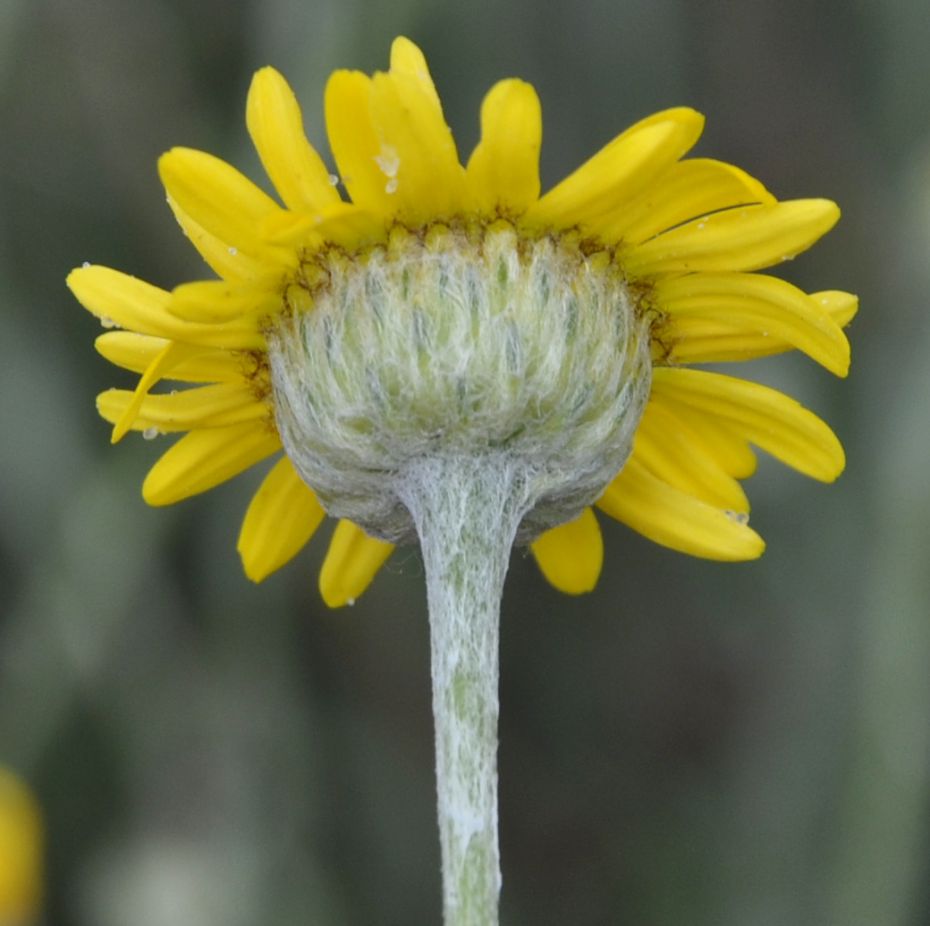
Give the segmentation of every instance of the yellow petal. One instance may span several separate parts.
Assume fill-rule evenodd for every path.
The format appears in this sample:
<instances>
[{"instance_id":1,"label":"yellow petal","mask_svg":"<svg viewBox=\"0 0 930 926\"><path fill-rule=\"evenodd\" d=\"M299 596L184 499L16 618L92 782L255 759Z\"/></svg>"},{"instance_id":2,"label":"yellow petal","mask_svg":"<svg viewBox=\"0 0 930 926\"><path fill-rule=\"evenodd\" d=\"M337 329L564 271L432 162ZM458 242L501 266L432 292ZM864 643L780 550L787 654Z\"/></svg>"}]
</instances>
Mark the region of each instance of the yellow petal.
<instances>
[{"instance_id":1,"label":"yellow petal","mask_svg":"<svg viewBox=\"0 0 930 926\"><path fill-rule=\"evenodd\" d=\"M224 280L200 281L183 284L173 289L167 308L172 315L186 322L213 324L246 320L258 327L261 320L282 310L283 304L280 292L263 288L250 287Z\"/></svg>"},{"instance_id":2,"label":"yellow petal","mask_svg":"<svg viewBox=\"0 0 930 926\"><path fill-rule=\"evenodd\" d=\"M325 116L330 145L342 182L354 201L378 217L392 216L398 204L386 190L386 179L376 162L382 147L371 118L371 78L359 71L335 71L329 79L325 91Z\"/></svg>"},{"instance_id":3,"label":"yellow petal","mask_svg":"<svg viewBox=\"0 0 930 926\"><path fill-rule=\"evenodd\" d=\"M844 452L837 438L824 422L794 400L771 388L725 375L690 369L658 368L653 371L652 393L674 403L717 417L751 442L765 450L787 465L818 480L829 482L837 478L845 466Z\"/></svg>"},{"instance_id":4,"label":"yellow petal","mask_svg":"<svg viewBox=\"0 0 930 926\"><path fill-rule=\"evenodd\" d=\"M102 266L86 266L70 272L66 283L83 306L107 324L116 325L143 334L211 347L231 349L265 349L265 339L254 320L242 319L222 324L200 324L181 321L167 311L171 296L168 292L129 275Z\"/></svg>"},{"instance_id":5,"label":"yellow petal","mask_svg":"<svg viewBox=\"0 0 930 926\"><path fill-rule=\"evenodd\" d=\"M672 273L754 270L770 266L792 258L806 249L833 227L840 215L838 207L829 200L809 199L735 208L696 219L630 249L623 257L623 266L628 273L638 277Z\"/></svg>"},{"instance_id":6,"label":"yellow petal","mask_svg":"<svg viewBox=\"0 0 930 926\"><path fill-rule=\"evenodd\" d=\"M666 323L656 335L668 340L668 345L661 356L663 360L675 364L695 364L746 361L783 353L796 349L795 345L763 333L691 318L682 318Z\"/></svg>"},{"instance_id":7,"label":"yellow petal","mask_svg":"<svg viewBox=\"0 0 930 926\"><path fill-rule=\"evenodd\" d=\"M98 336L94 346L102 356L118 367L142 374L163 349L172 342L166 339L124 331L111 331ZM245 358L242 354L219 349L197 347L196 352L172 368L167 378L187 382L209 382L237 380L242 378Z\"/></svg>"},{"instance_id":8,"label":"yellow petal","mask_svg":"<svg viewBox=\"0 0 930 926\"><path fill-rule=\"evenodd\" d=\"M461 206L463 177L451 133L443 118L440 103L421 52L408 40L400 38L392 46L391 71L370 78L358 72L338 71L331 76L326 88L325 109L330 144L343 181L353 200L380 218L403 213L404 220L416 224L453 213Z\"/></svg>"},{"instance_id":9,"label":"yellow petal","mask_svg":"<svg viewBox=\"0 0 930 926\"><path fill-rule=\"evenodd\" d=\"M796 348L784 340L760 333L686 317L669 321L656 333L667 346L662 359L673 364L696 364L746 361L786 352Z\"/></svg>"},{"instance_id":10,"label":"yellow petal","mask_svg":"<svg viewBox=\"0 0 930 926\"><path fill-rule=\"evenodd\" d=\"M634 459L630 459L596 504L601 510L657 543L675 550L702 558L724 561L738 561L758 558L764 550L764 542L740 517L705 503L667 484L652 474Z\"/></svg>"},{"instance_id":11,"label":"yellow petal","mask_svg":"<svg viewBox=\"0 0 930 926\"><path fill-rule=\"evenodd\" d=\"M668 337L672 343L687 339L687 327L678 326L679 321L706 321L723 324L726 328L747 330L753 333L783 341L802 351L836 375L847 376L850 360L849 343L839 326L817 302L799 289L784 280L760 274L736 273L699 273L657 281L653 293L660 310L668 315L667 323L662 329L662 338Z\"/></svg>"},{"instance_id":12,"label":"yellow petal","mask_svg":"<svg viewBox=\"0 0 930 926\"><path fill-rule=\"evenodd\" d=\"M209 153L187 148L175 148L160 157L158 164L159 174L169 196L185 214L210 234L225 242L232 248L267 264L270 271L281 270L296 259L289 251L273 247L262 240L256 232L264 217L283 210L271 198L229 164Z\"/></svg>"},{"instance_id":13,"label":"yellow petal","mask_svg":"<svg viewBox=\"0 0 930 926\"><path fill-rule=\"evenodd\" d=\"M496 212L513 213L522 212L540 197L539 158L542 134L541 108L534 87L520 80L510 79L497 83L486 96L481 107L481 140L468 161L466 176L471 207L483 214L492 215Z\"/></svg>"},{"instance_id":14,"label":"yellow petal","mask_svg":"<svg viewBox=\"0 0 930 926\"><path fill-rule=\"evenodd\" d=\"M392 43L390 57L390 71L395 74L403 74L414 79L425 96L430 99L435 108L441 110L441 102L430 74L425 56L419 47L409 39L403 36L398 36Z\"/></svg>"},{"instance_id":15,"label":"yellow petal","mask_svg":"<svg viewBox=\"0 0 930 926\"><path fill-rule=\"evenodd\" d=\"M117 326L138 330L142 333L153 333L153 330L173 321L165 312L170 296L165 291L137 278L103 266L85 265L70 272L66 282L72 292L85 308L100 319L108 326Z\"/></svg>"},{"instance_id":16,"label":"yellow petal","mask_svg":"<svg viewBox=\"0 0 930 926\"><path fill-rule=\"evenodd\" d=\"M311 489L300 479L289 458L284 456L270 471L253 497L245 516L237 544L246 575L254 582L259 582L291 560L308 542L324 518L325 512Z\"/></svg>"},{"instance_id":17,"label":"yellow petal","mask_svg":"<svg viewBox=\"0 0 930 926\"><path fill-rule=\"evenodd\" d=\"M289 212L274 216L263 223L263 233L271 242L313 251L334 244L347 250L353 251L383 239L386 228L384 219L351 203L341 203L316 213L300 212Z\"/></svg>"},{"instance_id":18,"label":"yellow petal","mask_svg":"<svg viewBox=\"0 0 930 926\"><path fill-rule=\"evenodd\" d=\"M709 453L724 472L735 479L746 479L753 475L756 470L758 461L755 453L745 438L715 416L704 414L691 407L666 400L662 395L653 393L650 397L647 409L661 406L663 410L673 414L677 420L686 422L690 429L699 437L705 450Z\"/></svg>"},{"instance_id":19,"label":"yellow petal","mask_svg":"<svg viewBox=\"0 0 930 926\"><path fill-rule=\"evenodd\" d=\"M101 412L104 418L114 422L114 428L111 437L111 443L117 443L130 429L137 417L147 394L156 383L175 366L194 355L200 349L194 346L169 341L161 351L154 357L141 378L135 390L131 395L131 400L126 404L121 413L114 418L109 418Z\"/></svg>"},{"instance_id":20,"label":"yellow petal","mask_svg":"<svg viewBox=\"0 0 930 926\"><path fill-rule=\"evenodd\" d=\"M149 472L143 484L142 493L147 503L154 506L168 505L208 490L232 478L281 448L280 438L263 423L249 422L228 427L192 431L181 438L159 459Z\"/></svg>"},{"instance_id":21,"label":"yellow petal","mask_svg":"<svg viewBox=\"0 0 930 926\"><path fill-rule=\"evenodd\" d=\"M38 923L43 881L43 856L44 830L41 811L35 797L20 778L0 766L0 922L11 925Z\"/></svg>"},{"instance_id":22,"label":"yellow petal","mask_svg":"<svg viewBox=\"0 0 930 926\"><path fill-rule=\"evenodd\" d=\"M577 519L547 531L531 544L531 550L545 578L556 588L565 593L576 595L591 591L596 585L603 564L603 541L596 517L590 508L586 508Z\"/></svg>"},{"instance_id":23,"label":"yellow petal","mask_svg":"<svg viewBox=\"0 0 930 926\"><path fill-rule=\"evenodd\" d=\"M372 85L372 119L381 142L381 149L376 159L379 168L385 175L385 190L392 196L396 194L398 201L396 208L407 220L415 223L455 214L463 206L464 172L460 164L453 136L444 118L440 101L423 52L411 41L401 35L392 42L389 74L375 74Z\"/></svg>"},{"instance_id":24,"label":"yellow petal","mask_svg":"<svg viewBox=\"0 0 930 926\"><path fill-rule=\"evenodd\" d=\"M759 181L735 166L717 160L696 158L675 163L662 174L641 194L624 206L623 210L604 216L604 228L596 228L598 235L608 241L642 242L657 234L696 217L735 206L758 203L773 204L776 200Z\"/></svg>"},{"instance_id":25,"label":"yellow petal","mask_svg":"<svg viewBox=\"0 0 930 926\"><path fill-rule=\"evenodd\" d=\"M182 209L169 194L167 201L181 229L211 269L224 279L239 282L261 279L268 274L268 266L260 260L248 255L221 237L208 232Z\"/></svg>"},{"instance_id":26,"label":"yellow petal","mask_svg":"<svg viewBox=\"0 0 930 926\"><path fill-rule=\"evenodd\" d=\"M330 607L334 608L353 603L363 593L394 549L393 544L371 537L351 521L340 520L335 529L320 573L319 586L324 602Z\"/></svg>"},{"instance_id":27,"label":"yellow petal","mask_svg":"<svg viewBox=\"0 0 930 926\"><path fill-rule=\"evenodd\" d=\"M679 108L658 113L641 121L613 140L573 173L546 194L527 212L526 221L529 226L543 226L570 227L576 225L589 225L621 208L625 202L638 194L684 154L697 140L703 127L703 117L691 109Z\"/></svg>"},{"instance_id":28,"label":"yellow petal","mask_svg":"<svg viewBox=\"0 0 930 926\"><path fill-rule=\"evenodd\" d=\"M392 71L388 73L376 73L372 79L371 102L372 118L380 144L375 159L386 194L394 201L393 211L409 224L423 224L433 219L452 216L462 209L465 173L459 163L455 144L437 101L423 88L421 80L407 73Z\"/></svg>"},{"instance_id":29,"label":"yellow petal","mask_svg":"<svg viewBox=\"0 0 930 926\"><path fill-rule=\"evenodd\" d=\"M322 159L306 138L300 108L292 90L281 74L271 67L264 67L254 75L248 95L246 117L249 132L266 172L286 205L291 209L317 211L339 201L339 196Z\"/></svg>"},{"instance_id":30,"label":"yellow petal","mask_svg":"<svg viewBox=\"0 0 930 926\"><path fill-rule=\"evenodd\" d=\"M823 308L840 327L846 327L857 314L859 303L858 297L853 294L842 291L819 291L811 294L810 298Z\"/></svg>"},{"instance_id":31,"label":"yellow petal","mask_svg":"<svg viewBox=\"0 0 930 926\"><path fill-rule=\"evenodd\" d=\"M271 417L271 409L267 402L256 399L253 389L248 384L223 383L179 391L171 394L144 395L137 402L136 394L127 390L111 389L99 394L97 401L98 412L105 420L120 423L129 417L129 425L125 428L139 431L154 428L164 433L203 428L218 428L248 422L257 422Z\"/></svg>"},{"instance_id":32,"label":"yellow petal","mask_svg":"<svg viewBox=\"0 0 930 926\"><path fill-rule=\"evenodd\" d=\"M749 503L741 484L722 468L697 432L682 419L660 403L651 402L647 405L634 439L633 458L664 482L714 506L742 513L749 513Z\"/></svg>"}]
</instances>

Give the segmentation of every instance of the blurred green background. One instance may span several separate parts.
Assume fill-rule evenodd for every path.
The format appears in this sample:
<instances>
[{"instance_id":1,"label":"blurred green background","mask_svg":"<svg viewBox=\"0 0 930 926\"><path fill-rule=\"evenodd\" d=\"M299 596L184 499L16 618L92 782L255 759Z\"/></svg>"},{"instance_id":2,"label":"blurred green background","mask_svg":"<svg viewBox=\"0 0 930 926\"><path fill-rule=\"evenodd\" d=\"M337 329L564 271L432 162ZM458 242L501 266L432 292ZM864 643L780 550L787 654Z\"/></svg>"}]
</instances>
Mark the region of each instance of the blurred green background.
<instances>
[{"instance_id":1,"label":"blurred green background","mask_svg":"<svg viewBox=\"0 0 930 926\"><path fill-rule=\"evenodd\" d=\"M48 926L435 925L440 911L424 582L417 551L401 551L354 609L327 612L315 587L324 538L260 587L242 577L234 545L241 517L261 471L171 509L146 509L138 488L159 447L134 438L114 449L92 403L98 390L130 382L91 349L100 326L64 290L66 272L90 259L168 286L205 274L168 211L155 172L155 157L175 143L208 149L260 177L242 120L251 71L273 62L298 90L311 136L325 148L321 109L324 80L335 67L385 68L392 36L405 33L423 46L463 153L475 143L479 100L495 79L518 75L536 84L544 109L543 183L551 184L635 119L668 105L691 104L709 115L699 154L734 161L758 176L780 197L831 196L844 207L844 220L822 244L785 269L800 286L858 291L863 309L852 327L853 375L840 383L799 356L756 363L752 376L786 388L832 423L848 448L849 468L837 485L825 488L766 461L748 486L768 552L757 564L701 563L656 547L616 523L605 524L607 568L595 593L575 601L550 590L522 551L514 554L504 603L500 771L505 925L911 926L930 922L930 477L930 20L924 0L637 0L367 3L362 0L4 0L0 5L0 422L0 756L34 785L48 815Z\"/></svg>"}]
</instances>

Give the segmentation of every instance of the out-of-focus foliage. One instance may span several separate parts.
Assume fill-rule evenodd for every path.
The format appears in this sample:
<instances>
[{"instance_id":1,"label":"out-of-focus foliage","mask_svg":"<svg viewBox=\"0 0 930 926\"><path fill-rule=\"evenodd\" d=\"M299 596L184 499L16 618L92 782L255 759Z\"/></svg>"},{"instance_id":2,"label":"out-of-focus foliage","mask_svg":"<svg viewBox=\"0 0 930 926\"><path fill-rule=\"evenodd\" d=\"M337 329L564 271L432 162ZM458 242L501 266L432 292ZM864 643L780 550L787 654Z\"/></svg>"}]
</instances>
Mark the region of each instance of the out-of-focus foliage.
<instances>
[{"instance_id":1,"label":"out-of-focus foliage","mask_svg":"<svg viewBox=\"0 0 930 926\"><path fill-rule=\"evenodd\" d=\"M439 920L424 580L416 551L402 552L353 610L326 612L314 585L323 543L258 588L244 580L234 553L237 525L260 474L170 509L146 510L138 487L158 448L138 439L113 449L92 405L95 392L127 382L91 350L98 326L65 292L65 272L89 259L168 285L207 274L171 219L154 171L156 155L176 143L209 149L259 176L243 125L244 95L253 69L273 62L299 90L311 135L321 143L323 82L334 67L383 67L392 36L406 32L425 48L463 153L476 141L479 99L495 79L516 74L536 84L545 109L544 177L550 184L637 117L672 104L694 104L710 117L698 153L741 163L780 196L830 196L845 207L840 227L786 270L801 286L859 291L863 308L851 330L855 366L848 382L837 382L799 356L766 361L762 374L833 422L848 449L849 471L828 489L772 465L752 479L753 520L770 544L761 562L736 566L702 563L659 549L615 524L605 526L609 570L593 595L571 601L549 590L528 558L515 554L503 610L501 768L504 922L721 926L917 926L930 918L930 744L930 323L930 23L923 0L702 0L529 0L369 3L362 0L87 0L6 0L0 6L0 422L0 759L26 773L43 803L47 824L49 926L195 926L420 924Z\"/></svg>"}]
</instances>

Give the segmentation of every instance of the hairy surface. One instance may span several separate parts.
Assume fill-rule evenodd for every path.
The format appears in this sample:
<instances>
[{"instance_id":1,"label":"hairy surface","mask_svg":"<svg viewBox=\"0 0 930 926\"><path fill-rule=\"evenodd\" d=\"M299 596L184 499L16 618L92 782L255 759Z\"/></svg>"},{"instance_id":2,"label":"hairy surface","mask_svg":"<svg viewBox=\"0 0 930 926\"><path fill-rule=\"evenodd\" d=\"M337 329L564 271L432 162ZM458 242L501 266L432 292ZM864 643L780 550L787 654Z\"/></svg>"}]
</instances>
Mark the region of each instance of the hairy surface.
<instances>
[{"instance_id":1,"label":"hairy surface","mask_svg":"<svg viewBox=\"0 0 930 926\"><path fill-rule=\"evenodd\" d=\"M518 532L521 542L573 517L599 495L625 462L650 389L649 329L625 281L603 251L592 255L560 238L522 239L504 222L474 233L437 226L418 236L396 227L388 245L351 258L330 252L306 307L281 316L268 338L277 425L289 457L332 515L351 519L376 536L396 541L412 538L413 523L401 496L412 465L438 455L489 455L515 463L527 478L529 503Z\"/></svg>"}]
</instances>

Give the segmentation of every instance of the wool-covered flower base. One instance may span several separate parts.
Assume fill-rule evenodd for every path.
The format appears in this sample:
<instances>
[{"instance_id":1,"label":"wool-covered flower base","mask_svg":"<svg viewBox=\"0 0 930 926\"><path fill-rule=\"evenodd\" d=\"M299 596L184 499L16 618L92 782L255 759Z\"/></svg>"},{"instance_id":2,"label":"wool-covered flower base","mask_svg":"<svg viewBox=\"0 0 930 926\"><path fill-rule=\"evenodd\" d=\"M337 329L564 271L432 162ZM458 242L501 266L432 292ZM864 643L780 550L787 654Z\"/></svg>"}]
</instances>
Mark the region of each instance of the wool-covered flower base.
<instances>
[{"instance_id":1,"label":"wool-covered flower base","mask_svg":"<svg viewBox=\"0 0 930 926\"><path fill-rule=\"evenodd\" d=\"M509 222L498 220L487 227L434 225L417 234L395 226L385 243L353 256L328 249L300 269L301 286L289 289L289 311L277 316L267 338L277 424L288 457L331 514L350 519L371 534L396 542L416 539L402 485L425 459L437 456L500 458L521 468L530 502L518 538L529 542L546 530L574 518L601 493L626 460L649 392L651 369L649 321L608 252L587 253L568 236L522 240Z\"/></svg>"},{"instance_id":2,"label":"wool-covered flower base","mask_svg":"<svg viewBox=\"0 0 930 926\"><path fill-rule=\"evenodd\" d=\"M169 292L104 267L84 266L68 278L77 299L114 329L97 339L98 350L117 365L142 375L135 390L108 390L97 403L118 439L132 429L150 436L187 431L155 464L142 488L150 504L170 504L226 481L285 448L252 499L238 543L247 575L259 581L292 558L314 534L328 508L340 515L319 580L324 599L334 607L352 601L365 589L393 549L388 538L405 537L409 522L383 488L396 456L453 434L485 442L530 442L571 419L572 411L546 404L562 387L581 402L576 423L592 421L569 331L622 318L615 338L595 347L597 383L609 356L647 392L644 405L632 397L597 467L568 451L565 486L548 511L524 532L550 527L530 547L546 578L570 594L592 589L601 569L604 545L591 507L563 525L549 526L587 502L665 547L714 560L744 560L760 556L764 542L748 524L749 504L740 482L755 471L757 447L816 480L832 481L845 466L841 445L819 418L776 390L692 365L750 359L797 348L838 376L848 372L849 346L842 329L856 313L856 297L833 289L809 295L780 278L756 272L799 254L833 226L840 211L827 199L780 201L737 167L707 158L683 159L701 133L704 118L689 108L668 109L634 124L547 193L539 191L540 105L532 86L516 79L498 82L481 105L481 142L462 165L421 50L397 38L386 73L335 72L326 87L325 112L335 173L309 145L294 94L276 71L265 67L254 78L247 103L247 127L283 206L228 165L204 152L175 148L158 165L171 207L188 237L220 279L185 284ZM339 440L367 436L386 452L368 475L381 495L351 500L359 460L341 460L316 429L315 410L330 387L333 400L354 399L337 417ZM300 357L372 359L379 321L360 307L392 312L381 330L398 339L384 354L402 360L394 371L382 364L367 385L339 383L336 361L299 373ZM468 287L477 289L484 314L470 342L447 336L469 313ZM500 267L481 250L508 239L504 290L521 298L500 298ZM555 267L547 294L533 265L549 248ZM158 394L151 391L162 378L203 386ZM566 358L569 365L544 376L552 357ZM615 384L602 394L608 404L622 394ZM371 302L362 297L366 285L379 291ZM535 408L530 391L544 390Z\"/></svg>"}]
</instances>

